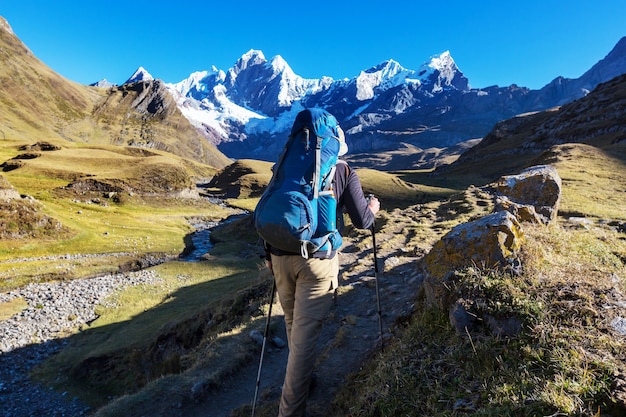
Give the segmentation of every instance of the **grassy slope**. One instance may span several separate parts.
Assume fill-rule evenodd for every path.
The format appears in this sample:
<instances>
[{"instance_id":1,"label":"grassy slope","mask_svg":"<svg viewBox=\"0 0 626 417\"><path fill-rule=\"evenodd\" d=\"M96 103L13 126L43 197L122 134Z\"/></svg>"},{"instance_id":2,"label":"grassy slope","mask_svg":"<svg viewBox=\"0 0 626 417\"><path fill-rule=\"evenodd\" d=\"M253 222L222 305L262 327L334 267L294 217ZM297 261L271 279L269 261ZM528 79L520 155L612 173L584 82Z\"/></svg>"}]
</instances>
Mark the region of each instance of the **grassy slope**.
<instances>
[{"instance_id":1,"label":"grassy slope","mask_svg":"<svg viewBox=\"0 0 626 417\"><path fill-rule=\"evenodd\" d=\"M354 376L334 402L332 416L353 415L373 416L412 415L418 410L424 415L441 416L469 414L494 416L509 415L546 415L560 412L566 415L591 415L601 406L604 414L611 410L611 382L618 371L626 366L623 342L608 325L613 316L604 306L620 301L619 294L626 294L625 276L626 242L618 233L599 222L591 230L572 226L561 216L558 225L550 228L525 225L526 243L523 256L526 273L520 277L504 276L474 269L459 272L464 288L473 288L473 297L486 297L493 314L504 311L517 314L525 319L526 331L517 338L501 339L491 337L487 334L458 335L450 327L446 314L427 308L418 301L415 315L403 323L385 350L371 358L363 372ZM608 174L603 168L610 163L617 173L625 171L619 157L614 160L600 158L583 145L577 145L578 152L568 147L553 154L553 161L565 183L561 208L566 217L573 213L595 219L626 220L620 208L624 206L624 197L615 197L614 190L624 186L619 175ZM455 189L425 188L419 230L431 230L446 225L447 229L478 214L473 211L486 203L476 200L475 191L451 195ZM184 372L154 382L136 394L106 408L102 415L109 415L119 408L148 402L151 396L171 395L182 399L202 373L225 373L250 357L239 351L228 363L216 368L212 361L210 370L201 359ZM390 174L365 171L362 176L365 189L387 199L389 187L400 188L412 200L418 184L405 186ZM241 340L228 331L203 348L216 355L226 346L239 346ZM438 233L416 233L406 246L418 248L434 243L445 230ZM388 209L383 227L393 227L395 216L402 216L403 210ZM428 177L427 173L401 173L404 178ZM583 212L578 207L592 192L597 203L586 201ZM259 416L271 415L273 407L260 409ZM581 170L595 174L585 176L586 181L578 181Z\"/></svg>"},{"instance_id":2,"label":"grassy slope","mask_svg":"<svg viewBox=\"0 0 626 417\"><path fill-rule=\"evenodd\" d=\"M13 34L3 27L0 30L0 95L0 139L39 141L68 140L74 142L93 144L131 145L164 150L192 160L220 168L231 162L195 130L177 108L174 99L168 94L160 81L140 83L109 89L84 86L63 78L34 56L30 50Z\"/></svg>"},{"instance_id":3,"label":"grassy slope","mask_svg":"<svg viewBox=\"0 0 626 417\"><path fill-rule=\"evenodd\" d=\"M335 415L414 415L416 410L425 415L594 415L601 406L603 415L610 411L614 373L626 368L623 342L608 325L618 310L604 308L624 301L626 242L608 223L626 220L624 191L625 155L623 145L590 148L585 145L563 145L542 157L557 167L564 185L560 224L551 228L526 226L525 273L520 277L510 277L472 269L458 272L465 287L476 290L472 296L500 302L487 306L496 314L503 304L526 319L527 329L518 339L494 339L486 334L456 335L449 326L446 315L417 303L416 314L408 319L385 350L371 359L364 372L354 377L334 403ZM119 203L101 193L71 194L58 189L80 177L128 186L155 187L161 191L171 183L176 190L188 181L187 175L209 176L214 172L206 166L157 152L106 146L128 132L136 132L135 140L150 138L152 125L139 117L130 121L117 112L100 119L91 117L95 108L114 108L123 102L121 95L106 96L106 91L71 84L51 72L15 39L0 33L4 54L0 54L0 140L0 162L20 154L16 146L42 140L60 143L63 149L26 161L24 167L3 174L20 193L31 195L43 204L38 210L65 225L64 234L16 240L0 240L0 281L5 289L39 279L69 279L117 268L107 256L104 263L26 260L18 264L2 262L11 259L70 253L139 252L180 253L189 216L221 217L225 212L214 205L170 199L128 196ZM190 383L209 373L206 382L215 384L252 353L241 348L240 335L258 320L255 314L268 293L257 270L250 224L241 221L222 233L222 243L206 262L194 264L169 263L153 269L163 281L156 286L136 288L115 295L122 308L101 308L101 318L70 341L76 343L37 372L44 381L55 381L62 371L61 385L96 405L105 404L107 395L129 394L128 403L140 403L191 390ZM380 174L370 170L359 171L365 190L381 197L387 227L393 226L394 217L404 213L391 207L414 208L424 233L413 236L406 247L428 247L448 228L475 215L465 197L472 193L451 194L473 183L479 185L490 178L476 175L489 165L483 161L443 177L424 172ZM250 184L266 182L267 172L263 178L247 177L240 205L254 208ZM592 228L574 227L564 219L572 214L597 220ZM166 181L152 183L142 172L169 173ZM491 168L498 172L510 169L506 157L494 160ZM0 307L0 317L23 307L19 301ZM100 146L77 144L87 140ZM156 355L162 345L166 354Z\"/></svg>"},{"instance_id":4,"label":"grassy slope","mask_svg":"<svg viewBox=\"0 0 626 417\"><path fill-rule=\"evenodd\" d=\"M620 313L613 308L626 300L626 239L613 226L626 220L626 198L623 177L626 172L624 146L618 145L602 150L583 144L569 144L556 147L549 156L563 180L563 192L558 225L551 227L525 225L526 242L523 251L524 274L518 278L475 269L459 272L461 287L467 297L482 298L485 304L483 313L500 314L504 312L524 318L525 329L519 337L501 339L492 337L488 333L459 335L451 329L446 314L419 304L416 312L397 339L369 362L368 366L349 383L335 401L333 415L387 416L419 414L433 416L475 415L490 416L515 415L531 416L554 415L621 415L623 408L615 409L615 395L625 396L615 385L626 366L625 341L610 324ZM581 227L568 222L567 218L573 215L595 220L592 227Z\"/></svg>"},{"instance_id":5,"label":"grassy slope","mask_svg":"<svg viewBox=\"0 0 626 417\"><path fill-rule=\"evenodd\" d=\"M179 254L184 247L184 236L192 230L186 218L197 216L218 219L227 215L227 210L201 200L178 199L168 196L192 186L194 177L207 177L216 172L214 168L163 152L115 146L93 146L58 140L54 144L61 146L60 150L39 152L39 157L22 161L24 165L20 168L3 173L3 177L10 182L20 194L34 197L35 201L23 201L35 207L33 216L47 216L62 225L63 229L16 240L8 238L0 239L0 288L8 288L22 284L30 279L45 279L78 277L114 270L120 265L146 253ZM32 258L87 253L110 254L126 254L115 259L107 258L51 262ZM32 142L4 140L0 144L0 159L8 160L22 153L18 148ZM95 180L120 191L111 193L105 190L97 191L89 188L67 189L68 184L82 180ZM12 220L17 224L24 223L16 229L27 229L35 217ZM19 263L6 261L22 258L30 259ZM4 212L3 224L11 213Z\"/></svg>"},{"instance_id":6,"label":"grassy slope","mask_svg":"<svg viewBox=\"0 0 626 417\"><path fill-rule=\"evenodd\" d=\"M610 405L612 372L626 365L620 340L610 337L609 319L602 305L612 291L625 291L626 242L614 231L599 224L590 230L569 226L563 216L556 227L525 226L527 241L524 253L525 274L520 277L497 276L485 271L470 270L460 272L467 286L508 306L525 318L529 330L515 339L494 339L486 334L456 335L447 323L447 316L417 303L416 314L398 332L385 351L372 358L362 374L356 375L334 402L334 415L400 415L422 410L429 416L457 415L467 406L478 415L540 415L557 412L585 415L598 406ZM103 415L122 407L143 407L157 397L184 398L199 379L211 386L255 354L242 348L241 337L259 320L253 315L269 290L262 286L254 255L246 252L246 245L255 243L249 220L243 220L216 234L219 243L207 264L183 265L167 264L155 269L165 282L160 286L132 290L118 295L127 308L101 311L102 316L83 337L75 350L67 350L38 372L41 379L57 378L58 369L64 369L71 378L62 380L63 387L98 405L107 401L97 392L116 395L122 390L133 394L109 405ZM450 227L475 215L472 209L484 206L472 192L453 194L457 189L406 183L397 178L434 180L428 172L417 172L393 174L361 170L364 188L388 204L383 227L393 227L395 216L403 216L404 210L390 210L405 197L404 206L422 212L419 229L432 233L415 234L405 247L421 248L435 242ZM579 145L556 150L550 155L565 184L560 211L566 215L574 213L596 219L626 220L622 210L624 199L612 191L624 186L617 174L624 171L619 149L612 149L613 160ZM106 357L110 373L89 374L95 389L84 390L85 364L97 363ZM166 359L151 356L153 340L169 340L173 332L179 341L166 348ZM189 323L210 316L237 318L200 331ZM110 385L111 375L129 367L133 370L121 384ZM169 375L151 382L142 376L146 368ZM215 294L221 294L211 302L201 303L203 294ZM130 329L139 329L138 338L126 339ZM152 294L153 304L146 304L146 293ZM622 277L622 281L607 281L611 276ZM175 310L166 310L170 299ZM581 181L580 170L589 173ZM451 183L463 183L463 179L451 179ZM262 177L255 180L262 184L268 178ZM153 322L151 326L143 325L145 319ZM610 173L603 168L612 163ZM219 299L247 300L224 302ZM212 287L221 282L227 287ZM236 305L249 305L242 310Z\"/></svg>"}]
</instances>

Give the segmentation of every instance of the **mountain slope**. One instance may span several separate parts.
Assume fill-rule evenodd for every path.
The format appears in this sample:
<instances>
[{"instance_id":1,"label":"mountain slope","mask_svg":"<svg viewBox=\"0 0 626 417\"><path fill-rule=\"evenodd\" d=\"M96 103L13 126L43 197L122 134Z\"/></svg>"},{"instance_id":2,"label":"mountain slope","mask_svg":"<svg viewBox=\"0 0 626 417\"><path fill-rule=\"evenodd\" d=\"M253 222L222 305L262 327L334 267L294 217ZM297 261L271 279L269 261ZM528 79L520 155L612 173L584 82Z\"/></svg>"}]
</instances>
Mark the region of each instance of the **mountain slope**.
<instances>
[{"instance_id":1,"label":"mountain slope","mask_svg":"<svg viewBox=\"0 0 626 417\"><path fill-rule=\"evenodd\" d=\"M163 150L220 168L231 162L211 144L190 124L177 107L174 99L159 80L146 80L110 88L106 97L94 104L93 119L98 129L106 134L105 139L111 144Z\"/></svg>"},{"instance_id":2,"label":"mountain slope","mask_svg":"<svg viewBox=\"0 0 626 417\"><path fill-rule=\"evenodd\" d=\"M346 132L351 154L388 152L403 148L440 148L483 137L498 122L522 113L544 110L583 97L598 84L626 72L626 38L622 38L606 57L577 79L558 78L538 91L515 85L504 87L494 86L474 90L448 51L430 58L417 70L406 69L391 59L364 71L350 79L336 80L326 77L319 79L304 79L298 76L279 55L267 61L261 51L252 50L242 56L230 70L222 71L217 69L193 74L186 80L167 86L176 93L179 107L195 126L203 129L206 136L226 154L233 158L254 158L274 161L286 139L288 129L297 111L305 107L323 107L335 114ZM393 160L388 166L398 166Z\"/></svg>"},{"instance_id":3,"label":"mountain slope","mask_svg":"<svg viewBox=\"0 0 626 417\"><path fill-rule=\"evenodd\" d=\"M545 111L522 115L498 123L488 135L478 144L464 153L451 165L438 168L434 173L441 175L462 175L478 174L487 180L492 180L501 175L512 173L537 162L545 162L554 147L565 144L577 143L589 145L626 163L626 121L624 117L626 109L626 73L600 85L586 96L561 107Z\"/></svg>"},{"instance_id":4,"label":"mountain slope","mask_svg":"<svg viewBox=\"0 0 626 417\"><path fill-rule=\"evenodd\" d=\"M58 75L33 55L31 51L14 35L6 20L0 16L0 136L19 138L38 136L48 136L61 137L65 124L86 119L89 115L95 101L100 98L100 92L69 81Z\"/></svg>"},{"instance_id":5,"label":"mountain slope","mask_svg":"<svg viewBox=\"0 0 626 417\"><path fill-rule=\"evenodd\" d=\"M35 57L29 49L15 36L6 20L0 18L0 137L7 139L47 140L56 139L96 144L110 144L161 149L220 169L231 161L212 145L193 127L176 106L175 101L159 81L151 80L142 73L135 74L141 81L107 89L79 85L60 76Z\"/></svg>"}]
</instances>

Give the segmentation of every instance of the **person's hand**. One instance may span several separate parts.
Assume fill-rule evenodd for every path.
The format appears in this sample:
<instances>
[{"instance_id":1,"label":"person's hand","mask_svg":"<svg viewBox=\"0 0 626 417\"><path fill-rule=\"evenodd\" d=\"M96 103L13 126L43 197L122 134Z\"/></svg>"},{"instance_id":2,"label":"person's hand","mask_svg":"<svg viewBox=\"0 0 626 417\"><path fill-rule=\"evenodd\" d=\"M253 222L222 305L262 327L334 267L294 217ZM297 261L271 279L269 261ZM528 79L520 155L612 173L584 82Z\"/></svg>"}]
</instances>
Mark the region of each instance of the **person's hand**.
<instances>
[{"instance_id":1,"label":"person's hand","mask_svg":"<svg viewBox=\"0 0 626 417\"><path fill-rule=\"evenodd\" d=\"M273 268L271 259L269 256L265 258L265 263L266 267L272 272L273 275Z\"/></svg>"},{"instance_id":2,"label":"person's hand","mask_svg":"<svg viewBox=\"0 0 626 417\"><path fill-rule=\"evenodd\" d=\"M372 196L369 198L368 207L372 212L375 215L380 209L380 203L378 199L374 196Z\"/></svg>"}]
</instances>

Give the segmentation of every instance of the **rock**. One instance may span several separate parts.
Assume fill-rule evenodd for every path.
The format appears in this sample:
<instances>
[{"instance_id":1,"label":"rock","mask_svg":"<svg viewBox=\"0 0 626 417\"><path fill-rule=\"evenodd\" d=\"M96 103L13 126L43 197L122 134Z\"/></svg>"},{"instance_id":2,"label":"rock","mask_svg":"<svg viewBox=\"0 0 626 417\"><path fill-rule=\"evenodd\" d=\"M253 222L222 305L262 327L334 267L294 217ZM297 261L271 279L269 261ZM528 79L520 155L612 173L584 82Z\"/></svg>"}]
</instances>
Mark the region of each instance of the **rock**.
<instances>
[{"instance_id":1,"label":"rock","mask_svg":"<svg viewBox=\"0 0 626 417\"><path fill-rule=\"evenodd\" d=\"M286 342L282 339L279 337L276 336L271 339L273 345L278 348L281 349L285 347L286 346Z\"/></svg>"},{"instance_id":2,"label":"rock","mask_svg":"<svg viewBox=\"0 0 626 417\"><path fill-rule=\"evenodd\" d=\"M498 337L511 337L517 335L521 332L522 328L522 322L519 318L514 316L506 318L500 318L489 315L485 315L485 323L486 323L492 334Z\"/></svg>"},{"instance_id":3,"label":"rock","mask_svg":"<svg viewBox=\"0 0 626 417\"><path fill-rule=\"evenodd\" d=\"M539 165L525 169L519 175L504 176L491 186L499 196L496 202L496 211L505 210L517 216L519 220L549 224L556 219L562 191L561 179L555 168L549 165Z\"/></svg>"},{"instance_id":4,"label":"rock","mask_svg":"<svg viewBox=\"0 0 626 417\"><path fill-rule=\"evenodd\" d=\"M20 199L21 197L19 193L4 177L0 175L0 200Z\"/></svg>"},{"instance_id":5,"label":"rock","mask_svg":"<svg viewBox=\"0 0 626 417\"><path fill-rule=\"evenodd\" d=\"M485 216L475 221L456 226L434 245L431 251L426 255L421 263L424 275L424 287L427 303L447 309L457 300L451 290L450 281L453 271L473 266L506 268L517 262L517 255L523 239L523 232L519 223L515 216L506 211L502 211Z\"/></svg>"},{"instance_id":6,"label":"rock","mask_svg":"<svg viewBox=\"0 0 626 417\"><path fill-rule=\"evenodd\" d=\"M622 317L618 316L612 320L610 324L616 332L623 336L626 336L626 319Z\"/></svg>"},{"instance_id":7,"label":"rock","mask_svg":"<svg viewBox=\"0 0 626 417\"><path fill-rule=\"evenodd\" d=\"M476 320L476 316L468 313L468 310L464 307L465 300L459 298L452 306L449 311L449 318L450 322L455 329L458 334L463 334L467 331L472 329Z\"/></svg>"},{"instance_id":8,"label":"rock","mask_svg":"<svg viewBox=\"0 0 626 417\"><path fill-rule=\"evenodd\" d=\"M118 290L131 285L153 284L159 281L154 271L141 271L127 274L111 274L90 278L56 282L34 283L6 293L0 293L0 303L20 297L27 302L28 307L5 320L0 321L0 382L0 408L3 412L1 416L27 416L36 415L55 416L68 415L77 416L90 414L90 407L75 398L71 398L66 392L61 393L31 381L29 374L35 366L57 353L68 343L63 338L68 333L97 318L93 309L99 304L111 305L105 302L109 295ZM66 255L66 259L72 259L73 255Z\"/></svg>"},{"instance_id":9,"label":"rock","mask_svg":"<svg viewBox=\"0 0 626 417\"><path fill-rule=\"evenodd\" d=\"M249 333L250 338L260 346L263 344L263 340L264 338L263 334L259 331L255 329Z\"/></svg>"},{"instance_id":10,"label":"rock","mask_svg":"<svg viewBox=\"0 0 626 417\"><path fill-rule=\"evenodd\" d=\"M209 391L217 388L217 383L207 380L202 380L197 382L192 386L191 391L191 397L196 403L202 400L206 396ZM182 407L182 403L181 405L178 409Z\"/></svg>"}]
</instances>

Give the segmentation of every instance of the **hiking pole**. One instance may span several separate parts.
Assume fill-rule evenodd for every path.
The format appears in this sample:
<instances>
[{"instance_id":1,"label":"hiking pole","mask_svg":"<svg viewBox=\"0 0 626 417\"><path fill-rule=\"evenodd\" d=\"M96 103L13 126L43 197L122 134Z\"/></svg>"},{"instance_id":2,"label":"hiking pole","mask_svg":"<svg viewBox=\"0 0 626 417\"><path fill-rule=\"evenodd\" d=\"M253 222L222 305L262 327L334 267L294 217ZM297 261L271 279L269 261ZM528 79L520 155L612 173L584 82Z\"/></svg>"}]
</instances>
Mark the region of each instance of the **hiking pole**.
<instances>
[{"instance_id":1,"label":"hiking pole","mask_svg":"<svg viewBox=\"0 0 626 417\"><path fill-rule=\"evenodd\" d=\"M274 278L273 279L272 289L271 292L270 301L264 334L263 338L261 354L258 369L255 391L252 407L252 412L251 416L254 417L257 398L260 383L262 366L265 350L267 338L269 332L270 322L272 307L274 300L274 295L276 288L276 282Z\"/></svg>"},{"instance_id":2,"label":"hiking pole","mask_svg":"<svg viewBox=\"0 0 626 417\"><path fill-rule=\"evenodd\" d=\"M381 350L384 346L383 337L383 331L382 314L380 302L380 298L378 276L379 269L378 267L377 250L376 246L375 229L375 218L373 224L372 222L371 230L373 246L374 268L375 276L375 284L377 304L377 309L379 321L379 329L381 344ZM368 200L374 197L374 195L369 195Z\"/></svg>"}]
</instances>

